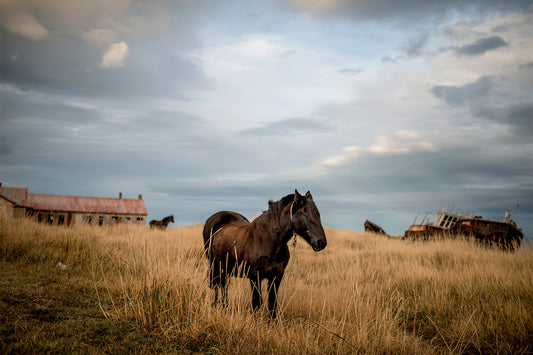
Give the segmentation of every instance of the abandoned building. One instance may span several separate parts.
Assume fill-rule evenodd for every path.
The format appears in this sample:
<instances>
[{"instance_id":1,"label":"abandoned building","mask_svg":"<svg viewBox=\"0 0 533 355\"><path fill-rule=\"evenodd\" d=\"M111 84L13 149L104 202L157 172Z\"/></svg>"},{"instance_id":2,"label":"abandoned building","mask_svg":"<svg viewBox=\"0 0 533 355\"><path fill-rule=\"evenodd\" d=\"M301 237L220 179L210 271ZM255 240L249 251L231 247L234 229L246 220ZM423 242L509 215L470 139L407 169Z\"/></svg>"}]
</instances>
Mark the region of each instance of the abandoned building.
<instances>
[{"instance_id":1,"label":"abandoned building","mask_svg":"<svg viewBox=\"0 0 533 355\"><path fill-rule=\"evenodd\" d=\"M133 223L146 224L147 211L141 194L137 199L123 199L120 192L118 198L89 197L39 194L28 193L28 188L4 187L0 184L0 215L11 218L30 217L38 221L53 224L70 226L85 223L92 225L108 225L116 223Z\"/></svg>"}]
</instances>

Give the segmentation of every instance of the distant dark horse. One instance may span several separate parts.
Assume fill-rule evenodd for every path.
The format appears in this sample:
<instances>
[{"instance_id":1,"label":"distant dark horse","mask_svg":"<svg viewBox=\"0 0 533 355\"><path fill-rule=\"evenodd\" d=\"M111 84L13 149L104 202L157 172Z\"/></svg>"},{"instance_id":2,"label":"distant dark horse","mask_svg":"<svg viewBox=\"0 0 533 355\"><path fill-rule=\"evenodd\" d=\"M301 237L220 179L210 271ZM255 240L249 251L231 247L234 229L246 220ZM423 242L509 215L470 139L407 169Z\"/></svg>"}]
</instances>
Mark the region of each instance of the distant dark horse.
<instances>
[{"instance_id":1,"label":"distant dark horse","mask_svg":"<svg viewBox=\"0 0 533 355\"><path fill-rule=\"evenodd\" d=\"M277 202L269 201L269 209L250 223L244 216L235 212L221 211L209 217L204 226L203 233L205 252L210 264L209 275L209 287L215 290L215 305L218 301L218 289L221 289L223 305L227 305L227 289L230 275L249 278L252 291L252 304L255 311L262 305L261 282L265 277L268 281L268 306L271 318L276 318L277 298L277 292L290 256L287 244L295 233L301 236L316 252L325 248L327 243L325 233L321 224L319 212L309 191L304 197L295 190L295 194L287 195Z\"/></svg>"},{"instance_id":2,"label":"distant dark horse","mask_svg":"<svg viewBox=\"0 0 533 355\"><path fill-rule=\"evenodd\" d=\"M150 228L151 229L156 228L160 229L165 230L170 222L174 223L174 220L173 215L171 215L164 218L164 219L160 221L158 220L153 220L149 222Z\"/></svg>"}]
</instances>

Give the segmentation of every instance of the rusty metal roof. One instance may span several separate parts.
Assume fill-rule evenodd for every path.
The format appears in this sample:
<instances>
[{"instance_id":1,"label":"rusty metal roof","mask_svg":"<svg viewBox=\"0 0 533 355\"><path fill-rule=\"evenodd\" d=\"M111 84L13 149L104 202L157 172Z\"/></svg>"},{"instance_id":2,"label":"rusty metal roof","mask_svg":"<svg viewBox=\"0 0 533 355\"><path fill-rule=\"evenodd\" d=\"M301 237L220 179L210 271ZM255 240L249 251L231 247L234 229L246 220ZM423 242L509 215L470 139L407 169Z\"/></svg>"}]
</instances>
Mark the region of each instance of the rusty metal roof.
<instances>
[{"instance_id":1,"label":"rusty metal roof","mask_svg":"<svg viewBox=\"0 0 533 355\"><path fill-rule=\"evenodd\" d=\"M29 194L26 206L34 210L49 211L62 211L67 212L90 213L122 214L147 215L147 211L143 199L137 199L112 198L92 197L70 196L55 195L34 194Z\"/></svg>"},{"instance_id":2,"label":"rusty metal roof","mask_svg":"<svg viewBox=\"0 0 533 355\"><path fill-rule=\"evenodd\" d=\"M15 204L24 207L42 211L58 211L84 213L126 214L139 215L148 215L143 199L137 199L109 198L54 195L28 193L28 188L8 187L0 186L0 195Z\"/></svg>"},{"instance_id":3,"label":"rusty metal roof","mask_svg":"<svg viewBox=\"0 0 533 355\"><path fill-rule=\"evenodd\" d=\"M20 205L24 205L26 201L28 194L28 188L6 187L4 187L0 186L0 195L15 204Z\"/></svg>"}]
</instances>

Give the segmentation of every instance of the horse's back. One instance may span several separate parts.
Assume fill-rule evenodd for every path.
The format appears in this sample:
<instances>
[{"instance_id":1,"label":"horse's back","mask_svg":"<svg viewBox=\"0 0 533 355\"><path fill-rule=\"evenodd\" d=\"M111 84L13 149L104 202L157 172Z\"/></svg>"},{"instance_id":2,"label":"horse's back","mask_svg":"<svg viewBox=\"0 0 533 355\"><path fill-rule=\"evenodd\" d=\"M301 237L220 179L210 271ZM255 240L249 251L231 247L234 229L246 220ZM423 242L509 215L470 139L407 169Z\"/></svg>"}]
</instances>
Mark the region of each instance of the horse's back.
<instances>
[{"instance_id":1,"label":"horse's back","mask_svg":"<svg viewBox=\"0 0 533 355\"><path fill-rule=\"evenodd\" d=\"M207 219L204 226L203 231L204 247L207 251L209 245L209 241L212 233L215 233L222 228L227 225L236 223L246 225L250 223L247 218L240 214L236 212L228 211L221 211L214 214Z\"/></svg>"}]
</instances>

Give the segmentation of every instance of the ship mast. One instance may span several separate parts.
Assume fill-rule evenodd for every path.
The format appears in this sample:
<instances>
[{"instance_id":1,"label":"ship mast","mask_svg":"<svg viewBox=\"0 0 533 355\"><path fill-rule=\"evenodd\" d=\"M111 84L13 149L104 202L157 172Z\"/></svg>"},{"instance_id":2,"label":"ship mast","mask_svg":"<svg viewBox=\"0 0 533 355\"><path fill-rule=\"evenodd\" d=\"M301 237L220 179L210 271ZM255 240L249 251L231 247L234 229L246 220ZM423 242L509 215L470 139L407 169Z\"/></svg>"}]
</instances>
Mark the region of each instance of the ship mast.
<instances>
[{"instance_id":1,"label":"ship mast","mask_svg":"<svg viewBox=\"0 0 533 355\"><path fill-rule=\"evenodd\" d=\"M505 214L503 222L506 223L510 221L510 218L511 216L519 205L519 203L516 203L514 207L513 207L510 212L508 208L506 211L506 214Z\"/></svg>"}]
</instances>

